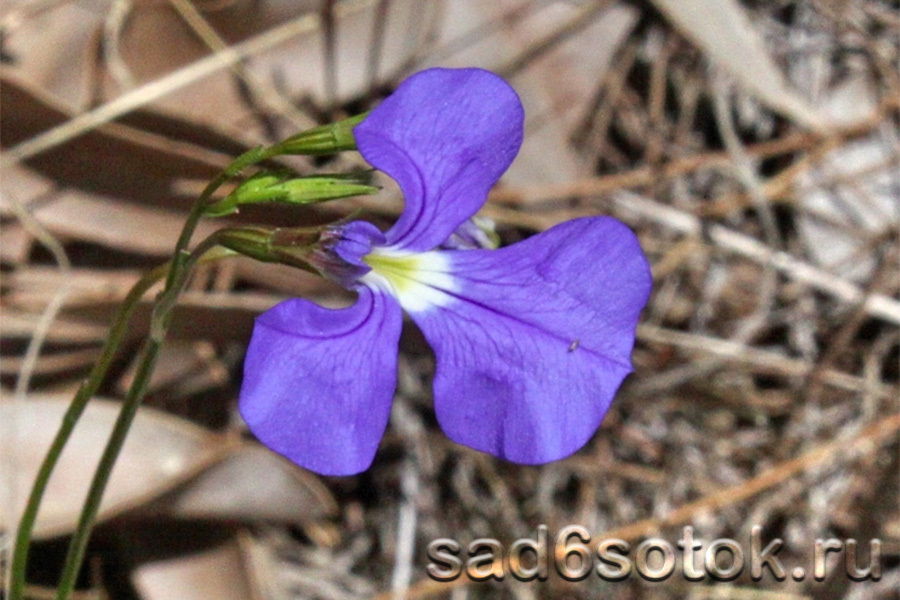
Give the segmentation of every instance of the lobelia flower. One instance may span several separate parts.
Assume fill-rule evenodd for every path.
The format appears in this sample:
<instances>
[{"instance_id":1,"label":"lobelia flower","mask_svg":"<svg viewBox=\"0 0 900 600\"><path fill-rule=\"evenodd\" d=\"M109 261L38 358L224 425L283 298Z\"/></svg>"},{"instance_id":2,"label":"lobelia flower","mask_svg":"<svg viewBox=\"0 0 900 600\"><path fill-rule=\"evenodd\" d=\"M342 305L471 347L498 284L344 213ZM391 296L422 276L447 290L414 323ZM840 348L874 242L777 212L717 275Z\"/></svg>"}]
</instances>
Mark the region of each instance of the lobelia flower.
<instances>
[{"instance_id":1,"label":"lobelia flower","mask_svg":"<svg viewBox=\"0 0 900 600\"><path fill-rule=\"evenodd\" d=\"M395 225L384 234L369 222L355 221L328 229L312 263L359 296L351 308L328 309L302 299L287 300L258 317L248 349L239 408L250 429L265 445L300 465L324 475L349 475L368 469L386 427L395 390L402 307L419 326L435 353L434 400L438 422L451 440L517 463L538 464L564 458L582 447L596 431L624 377L632 370L630 359L638 317L652 286L648 264L633 232L612 217L588 217L569 221L503 249L470 249L486 245L486 231L470 218L484 204L489 190L513 160L521 144L524 114L517 94L501 78L480 69L428 69L409 78L353 131L362 157L397 181L405 197L405 209Z\"/></svg>"}]
</instances>

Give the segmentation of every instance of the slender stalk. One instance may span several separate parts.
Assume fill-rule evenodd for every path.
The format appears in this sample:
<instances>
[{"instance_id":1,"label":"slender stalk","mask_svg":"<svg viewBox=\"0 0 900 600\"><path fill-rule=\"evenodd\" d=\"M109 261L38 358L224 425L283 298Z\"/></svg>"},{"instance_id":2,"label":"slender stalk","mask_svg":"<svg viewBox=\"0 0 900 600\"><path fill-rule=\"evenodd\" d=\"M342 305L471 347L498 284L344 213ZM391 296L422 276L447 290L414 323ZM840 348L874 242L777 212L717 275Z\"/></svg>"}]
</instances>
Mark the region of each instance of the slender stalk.
<instances>
[{"instance_id":1,"label":"slender stalk","mask_svg":"<svg viewBox=\"0 0 900 600\"><path fill-rule=\"evenodd\" d=\"M66 600L73 591L88 540L111 471L144 394L160 348L171 320L171 312L193 266L216 245L216 233L202 243L194 252L189 252L188 247L199 222L204 215L214 192L247 167L285 152L279 145L268 148L260 147L249 150L237 158L215 179L209 183L193 206L177 241L172 260L145 275L130 291L116 316L100 358L76 394L64 417L59 430L42 464L34 483L18 529L12 565L10 600L24 600L27 562L32 534L43 495L60 456L88 402L103 381L127 329L127 325L142 296L156 282L165 277L165 287L153 311L150 334L142 347L138 372L121 411L89 491L76 533L71 542L57 598ZM235 254L222 248L222 253L212 259Z\"/></svg>"},{"instance_id":2,"label":"slender stalk","mask_svg":"<svg viewBox=\"0 0 900 600\"><path fill-rule=\"evenodd\" d=\"M145 341L139 354L137 371L92 480L77 527L70 544L56 596L56 600L67 600L74 590L91 532L110 476L134 418L145 395L161 347L172 316L172 310L193 266L209 250L217 245L217 235L213 234L199 245L178 267L170 269L172 287L164 292L154 308L151 324L151 333Z\"/></svg>"},{"instance_id":3,"label":"slender stalk","mask_svg":"<svg viewBox=\"0 0 900 600\"><path fill-rule=\"evenodd\" d=\"M169 270L165 287L164 296L172 288L176 277L190 254L187 249L197 225L204 214L212 194L230 179L236 176L245 168L273 156L271 149L256 147L239 156L214 179L208 184L192 207L184 226L177 240L172 260L173 268Z\"/></svg>"},{"instance_id":4,"label":"slender stalk","mask_svg":"<svg viewBox=\"0 0 900 600\"><path fill-rule=\"evenodd\" d=\"M215 179L209 183L193 206L176 243L173 259L143 276L128 293L114 320L100 357L86 380L79 389L63 418L62 423L41 466L32 488L18 528L11 571L10 600L23 600L26 581L26 572L32 534L43 495L60 456L88 402L102 383L118 348L127 330L127 325L141 298L152 285L162 278L167 278L164 294L173 287L175 277L181 270L189 255L187 247L210 199L216 190L246 167L270 157L271 152L261 148L254 148L240 156Z\"/></svg>"},{"instance_id":5,"label":"slender stalk","mask_svg":"<svg viewBox=\"0 0 900 600\"><path fill-rule=\"evenodd\" d=\"M88 402L103 382L119 346L127 333L130 320L144 295L154 284L163 279L170 270L171 262L167 262L146 273L129 291L115 316L100 356L86 379L81 385L63 417L61 425L40 467L19 523L11 568L10 600L21 600L24 596L26 581L27 563L31 539L41 500L53 471L63 450ZM218 253L208 252L201 257L202 261L216 260L235 254L224 249Z\"/></svg>"},{"instance_id":6,"label":"slender stalk","mask_svg":"<svg viewBox=\"0 0 900 600\"><path fill-rule=\"evenodd\" d=\"M24 596L26 569L31 537L36 520L41 500L53 470L77 422L89 401L101 384L127 331L127 326L142 297L154 284L165 276L169 270L170 263L166 263L145 274L130 290L115 317L100 357L92 369L88 377L81 385L63 417L62 423L42 463L30 493L28 501L20 520L11 568L12 573L10 593L11 600L21 600Z\"/></svg>"}]
</instances>

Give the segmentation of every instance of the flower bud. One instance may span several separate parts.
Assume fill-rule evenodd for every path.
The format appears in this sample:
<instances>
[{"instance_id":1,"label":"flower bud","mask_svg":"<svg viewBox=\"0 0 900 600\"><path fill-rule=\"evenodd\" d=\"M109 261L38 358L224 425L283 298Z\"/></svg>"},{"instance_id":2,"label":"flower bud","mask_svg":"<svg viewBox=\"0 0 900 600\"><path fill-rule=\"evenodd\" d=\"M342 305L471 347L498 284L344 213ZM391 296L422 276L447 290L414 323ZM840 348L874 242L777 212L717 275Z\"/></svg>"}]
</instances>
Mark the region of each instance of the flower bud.
<instances>
[{"instance_id":1,"label":"flower bud","mask_svg":"<svg viewBox=\"0 0 900 600\"><path fill-rule=\"evenodd\" d=\"M286 173L261 172L245 180L223 199L209 205L205 212L205 216L216 217L234 214L241 205L271 202L294 204L308 204L360 195L376 193L379 189L371 185L371 170L359 173L340 175L316 175L301 177L293 177Z\"/></svg>"},{"instance_id":2,"label":"flower bud","mask_svg":"<svg viewBox=\"0 0 900 600\"><path fill-rule=\"evenodd\" d=\"M368 112L363 114L348 118L338 122L317 127L297 134L278 144L271 149L268 154L274 156L282 154L293 155L322 155L331 154L346 150L356 150L356 144L352 129L366 118Z\"/></svg>"},{"instance_id":3,"label":"flower bud","mask_svg":"<svg viewBox=\"0 0 900 600\"><path fill-rule=\"evenodd\" d=\"M319 227L307 228L271 228L255 227L225 228L216 233L220 245L240 254L265 262L273 262L297 267L337 282L349 288L372 268L362 260L376 244L384 244L384 235L372 224L361 221L354 221L349 223L339 222Z\"/></svg>"},{"instance_id":4,"label":"flower bud","mask_svg":"<svg viewBox=\"0 0 900 600\"><path fill-rule=\"evenodd\" d=\"M216 233L218 244L235 252L263 262L286 264L319 274L318 270L311 265L308 259L313 253L320 239L321 228L285 228L242 227L221 229Z\"/></svg>"}]
</instances>

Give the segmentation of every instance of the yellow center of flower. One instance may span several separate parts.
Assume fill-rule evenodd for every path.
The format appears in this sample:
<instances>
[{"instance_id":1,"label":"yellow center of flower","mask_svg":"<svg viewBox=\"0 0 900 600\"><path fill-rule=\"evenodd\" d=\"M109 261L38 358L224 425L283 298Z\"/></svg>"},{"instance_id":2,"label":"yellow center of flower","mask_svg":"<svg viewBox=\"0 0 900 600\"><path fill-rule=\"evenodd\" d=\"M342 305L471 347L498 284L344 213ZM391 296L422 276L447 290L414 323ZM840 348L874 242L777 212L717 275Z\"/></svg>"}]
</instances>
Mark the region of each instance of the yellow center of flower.
<instances>
[{"instance_id":1,"label":"yellow center of flower","mask_svg":"<svg viewBox=\"0 0 900 600\"><path fill-rule=\"evenodd\" d=\"M445 306L455 301L454 293L458 291L458 283L452 274L452 268L446 253L438 251L418 253L405 253L379 249L366 255L361 260L373 269L360 280L383 287L389 286L392 292L405 310L412 313L424 311L440 306Z\"/></svg>"},{"instance_id":2,"label":"yellow center of flower","mask_svg":"<svg viewBox=\"0 0 900 600\"><path fill-rule=\"evenodd\" d=\"M422 260L420 256L414 255L391 255L375 253L370 253L362 258L362 261L371 267L373 271L388 281L398 294L408 291L418 282Z\"/></svg>"}]
</instances>

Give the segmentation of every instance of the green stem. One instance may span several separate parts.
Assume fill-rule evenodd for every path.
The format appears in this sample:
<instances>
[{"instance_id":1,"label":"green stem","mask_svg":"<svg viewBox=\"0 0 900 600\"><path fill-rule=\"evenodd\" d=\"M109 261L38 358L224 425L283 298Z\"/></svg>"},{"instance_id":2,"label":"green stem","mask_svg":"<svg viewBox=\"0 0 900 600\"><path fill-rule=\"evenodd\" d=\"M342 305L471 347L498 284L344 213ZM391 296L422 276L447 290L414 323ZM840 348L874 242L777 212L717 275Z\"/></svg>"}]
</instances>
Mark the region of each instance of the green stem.
<instances>
[{"instance_id":1,"label":"green stem","mask_svg":"<svg viewBox=\"0 0 900 600\"><path fill-rule=\"evenodd\" d=\"M145 274L130 290L115 317L100 357L87 378L81 385L63 417L62 423L42 463L30 493L29 498L19 524L11 569L11 600L21 600L24 596L27 561L31 538L41 501L53 470L77 422L89 401L101 384L127 331L127 326L143 295L168 272L170 263L166 263Z\"/></svg>"},{"instance_id":2,"label":"green stem","mask_svg":"<svg viewBox=\"0 0 900 600\"><path fill-rule=\"evenodd\" d=\"M100 356L86 379L81 385L63 417L61 425L40 467L19 523L11 568L10 600L21 600L24 596L28 556L33 532L42 498L50 478L63 450L88 402L102 383L114 359L116 351L127 333L130 320L144 295L156 283L165 277L172 263L168 262L146 273L129 291L115 316ZM217 254L210 252L201 257L203 261L220 259L235 253L223 251Z\"/></svg>"},{"instance_id":3,"label":"green stem","mask_svg":"<svg viewBox=\"0 0 900 600\"><path fill-rule=\"evenodd\" d=\"M201 257L202 252L189 253L187 248L214 192L230 179L236 176L246 167L276 155L276 150L259 147L242 154L206 187L192 208L178 239L172 260L145 275L131 290L117 313L100 358L78 391L63 418L62 423L40 468L19 524L11 569L10 600L24 600L27 564L32 534L42 499L50 478L63 450L88 402L102 383L127 329L127 325L144 293L161 278L166 277L165 288L155 309L151 336L141 352L147 358L142 361L143 378L149 378L158 349L168 325L169 314L187 275L188 267ZM96 515L85 518L91 503L99 504L109 473L99 481L97 472L79 527L80 535L72 540L64 578L68 591L61 587L58 598L67 598L73 589L92 523ZM125 422L123 436L134 417L126 414L127 405L119 419ZM144 393L139 393L134 404L138 404ZM117 450L112 455L111 462L115 461ZM115 441L115 430L109 444ZM139 387L137 378L132 387Z\"/></svg>"},{"instance_id":4,"label":"green stem","mask_svg":"<svg viewBox=\"0 0 900 600\"><path fill-rule=\"evenodd\" d=\"M217 237L214 233L198 246L177 269L170 269L171 288L163 292L154 309L151 321L151 333L145 341L139 354L137 372L122 407L91 483L76 530L71 540L56 597L57 600L67 600L74 590L91 532L110 476L131 425L146 392L164 337L172 318L172 310L192 268L203 254L218 244Z\"/></svg>"},{"instance_id":5,"label":"green stem","mask_svg":"<svg viewBox=\"0 0 900 600\"><path fill-rule=\"evenodd\" d=\"M196 227L206 210L212 194L229 180L236 176L245 168L273 156L271 150L261 147L256 147L240 155L213 180L208 184L192 207L187 219L176 244L173 256L173 268L169 271L165 287L164 295L173 287L175 277L181 270L185 262L190 254L187 249Z\"/></svg>"}]
</instances>

